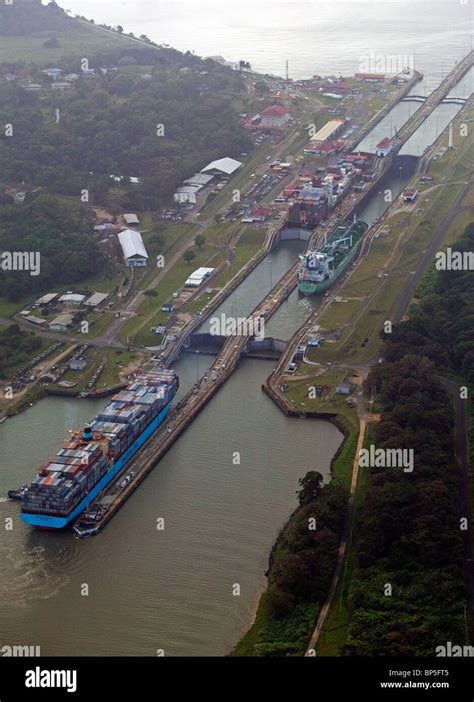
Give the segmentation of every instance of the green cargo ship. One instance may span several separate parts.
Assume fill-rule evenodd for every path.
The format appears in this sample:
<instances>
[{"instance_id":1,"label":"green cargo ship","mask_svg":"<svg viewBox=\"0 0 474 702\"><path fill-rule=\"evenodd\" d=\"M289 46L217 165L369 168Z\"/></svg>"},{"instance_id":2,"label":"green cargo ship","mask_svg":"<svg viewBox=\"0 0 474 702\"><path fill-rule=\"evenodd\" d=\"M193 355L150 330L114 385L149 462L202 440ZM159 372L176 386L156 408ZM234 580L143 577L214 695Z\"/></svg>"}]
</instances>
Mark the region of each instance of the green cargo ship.
<instances>
[{"instance_id":1,"label":"green cargo ship","mask_svg":"<svg viewBox=\"0 0 474 702\"><path fill-rule=\"evenodd\" d=\"M328 240L321 246L305 254L300 256L300 265L298 273L298 289L302 294L309 295L325 291L336 282L359 252L362 239L368 228L368 224L360 220L355 220L352 224L338 227Z\"/></svg>"}]
</instances>

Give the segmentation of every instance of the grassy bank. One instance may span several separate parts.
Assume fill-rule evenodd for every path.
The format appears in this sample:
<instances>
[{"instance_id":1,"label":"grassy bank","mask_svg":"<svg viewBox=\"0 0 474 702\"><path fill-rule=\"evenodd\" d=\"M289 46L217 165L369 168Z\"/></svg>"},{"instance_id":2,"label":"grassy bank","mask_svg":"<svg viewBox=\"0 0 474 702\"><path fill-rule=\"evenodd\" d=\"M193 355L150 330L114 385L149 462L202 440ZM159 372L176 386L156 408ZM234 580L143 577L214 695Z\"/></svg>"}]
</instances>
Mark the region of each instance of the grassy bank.
<instances>
[{"instance_id":1,"label":"grassy bank","mask_svg":"<svg viewBox=\"0 0 474 702\"><path fill-rule=\"evenodd\" d=\"M295 510L279 535L270 556L269 569L267 573L269 587L261 596L254 622L249 630L240 640L233 651L234 656L264 656L281 655L300 656L304 654L329 587L325 588L324 596L317 601L305 601L297 603L284 617L276 617L273 612L270 599L274 582L286 559L298 553L295 536L296 532L303 529L309 514L307 505L302 505ZM354 454L358 437L358 425L354 409L351 413L334 417L339 427L345 434L345 438L331 464L332 482L322 490L333 489L339 494L338 510L333 510L332 516L342 525L344 516L342 507L346 505L352 471ZM335 564L335 552L334 559L327 571L332 575ZM313 503L315 511L319 501Z\"/></svg>"}]
</instances>

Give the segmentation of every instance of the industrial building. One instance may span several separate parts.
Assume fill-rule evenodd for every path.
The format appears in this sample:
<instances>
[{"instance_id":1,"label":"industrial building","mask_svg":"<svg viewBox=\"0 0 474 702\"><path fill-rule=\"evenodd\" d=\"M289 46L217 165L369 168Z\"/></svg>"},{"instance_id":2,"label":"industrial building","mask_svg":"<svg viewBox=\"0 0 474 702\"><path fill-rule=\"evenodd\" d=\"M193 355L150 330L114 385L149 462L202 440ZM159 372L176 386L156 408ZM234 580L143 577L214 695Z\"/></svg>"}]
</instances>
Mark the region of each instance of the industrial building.
<instances>
[{"instance_id":1,"label":"industrial building","mask_svg":"<svg viewBox=\"0 0 474 702\"><path fill-rule=\"evenodd\" d=\"M124 222L125 221L127 225L128 226L137 225L139 224L139 220L136 214L131 213L127 213L123 215Z\"/></svg>"},{"instance_id":2,"label":"industrial building","mask_svg":"<svg viewBox=\"0 0 474 702\"><path fill-rule=\"evenodd\" d=\"M95 308L102 304L109 296L105 293L95 292L83 303L87 306Z\"/></svg>"},{"instance_id":3,"label":"industrial building","mask_svg":"<svg viewBox=\"0 0 474 702\"><path fill-rule=\"evenodd\" d=\"M127 229L118 234L119 241L122 249L125 262L128 267L143 267L147 265L148 258L149 258L140 233L133 230Z\"/></svg>"},{"instance_id":4,"label":"industrial building","mask_svg":"<svg viewBox=\"0 0 474 702\"><path fill-rule=\"evenodd\" d=\"M63 295L59 298L59 303L66 305L82 305L86 299L86 295L72 293L68 293Z\"/></svg>"},{"instance_id":5,"label":"industrial building","mask_svg":"<svg viewBox=\"0 0 474 702\"><path fill-rule=\"evenodd\" d=\"M340 130L344 124L344 120L330 120L315 134L310 138L311 144L315 144L325 142L335 136Z\"/></svg>"},{"instance_id":6,"label":"industrial building","mask_svg":"<svg viewBox=\"0 0 474 702\"><path fill-rule=\"evenodd\" d=\"M58 316L49 323L49 329L52 331L66 332L69 327L73 324L74 319L74 315L69 313L65 313Z\"/></svg>"},{"instance_id":7,"label":"industrial building","mask_svg":"<svg viewBox=\"0 0 474 702\"><path fill-rule=\"evenodd\" d=\"M184 181L184 185L197 186L201 188L209 184L213 180L214 176L210 174L200 173L196 173L192 176Z\"/></svg>"},{"instance_id":8,"label":"industrial building","mask_svg":"<svg viewBox=\"0 0 474 702\"><path fill-rule=\"evenodd\" d=\"M185 281L185 286L190 287L199 287L211 274L215 269L206 267L201 267L193 272L189 278Z\"/></svg>"},{"instance_id":9,"label":"industrial building","mask_svg":"<svg viewBox=\"0 0 474 702\"><path fill-rule=\"evenodd\" d=\"M38 307L45 306L51 303L58 295L57 293L48 293L39 298L34 304L35 307Z\"/></svg>"},{"instance_id":10,"label":"industrial building","mask_svg":"<svg viewBox=\"0 0 474 702\"><path fill-rule=\"evenodd\" d=\"M178 188L173 197L175 202L180 204L189 203L193 205L196 204L196 197L198 193L202 186L194 185L183 185Z\"/></svg>"},{"instance_id":11,"label":"industrial building","mask_svg":"<svg viewBox=\"0 0 474 702\"><path fill-rule=\"evenodd\" d=\"M232 175L237 169L241 167L242 163L232 158L228 157L224 157L224 158L213 161L201 170L201 173L207 173L217 175Z\"/></svg>"}]
</instances>

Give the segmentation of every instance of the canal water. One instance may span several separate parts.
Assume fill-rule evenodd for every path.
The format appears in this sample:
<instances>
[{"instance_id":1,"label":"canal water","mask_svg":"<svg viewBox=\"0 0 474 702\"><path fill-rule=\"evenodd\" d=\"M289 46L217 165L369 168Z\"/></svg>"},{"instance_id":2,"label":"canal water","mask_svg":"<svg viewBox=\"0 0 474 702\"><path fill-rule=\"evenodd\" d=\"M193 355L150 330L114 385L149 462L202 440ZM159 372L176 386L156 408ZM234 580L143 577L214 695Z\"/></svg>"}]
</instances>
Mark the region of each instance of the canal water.
<instances>
[{"instance_id":1,"label":"canal water","mask_svg":"<svg viewBox=\"0 0 474 702\"><path fill-rule=\"evenodd\" d=\"M33 531L17 519L18 503L0 502L0 644L32 644L41 646L41 655L155 655L160 648L168 655L225 655L249 624L259 596L265 585L264 573L275 537L295 506L298 481L308 470L319 470L328 480L329 464L343 437L333 425L322 421L305 422L285 417L261 390L261 383L271 370L271 363L257 360L246 360L99 536L77 542L70 534ZM70 428L84 423L103 403L49 398L1 426L2 468L0 475L0 494L31 479L37 467L49 458ZM176 366L184 387L189 387L210 361L210 357L184 355ZM13 531L3 530L4 519L14 517ZM164 532L156 529L159 518L164 518ZM232 594L236 585L240 586L240 597Z\"/></svg>"}]
</instances>

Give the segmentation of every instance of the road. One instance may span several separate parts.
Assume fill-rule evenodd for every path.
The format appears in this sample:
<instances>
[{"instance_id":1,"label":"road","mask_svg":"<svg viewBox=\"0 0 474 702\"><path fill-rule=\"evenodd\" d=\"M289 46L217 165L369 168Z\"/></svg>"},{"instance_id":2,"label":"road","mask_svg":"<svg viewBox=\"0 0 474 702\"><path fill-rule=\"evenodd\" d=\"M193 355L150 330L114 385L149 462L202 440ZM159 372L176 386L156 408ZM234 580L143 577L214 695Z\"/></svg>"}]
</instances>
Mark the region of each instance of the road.
<instances>
[{"instance_id":1,"label":"road","mask_svg":"<svg viewBox=\"0 0 474 702\"><path fill-rule=\"evenodd\" d=\"M359 471L359 456L365 439L366 425L365 412L362 394L362 389L358 393L357 404L359 412L359 435L353 465L349 499L343 530L339 547L336 567L334 572L328 597L319 614L317 622L309 643L305 656L312 656L316 655L316 648L318 640L333 601L339 582L345 558L347 547L351 540L355 501Z\"/></svg>"}]
</instances>

